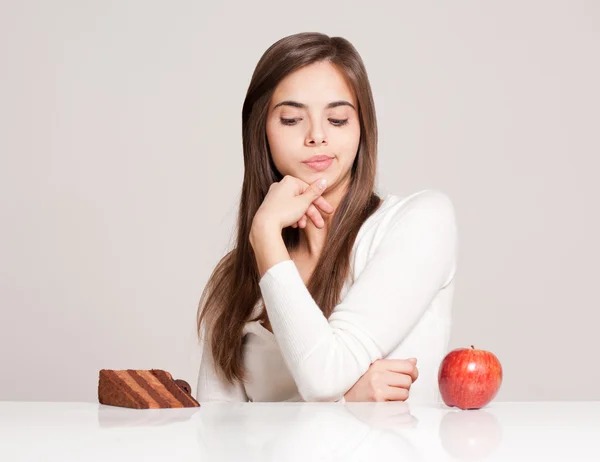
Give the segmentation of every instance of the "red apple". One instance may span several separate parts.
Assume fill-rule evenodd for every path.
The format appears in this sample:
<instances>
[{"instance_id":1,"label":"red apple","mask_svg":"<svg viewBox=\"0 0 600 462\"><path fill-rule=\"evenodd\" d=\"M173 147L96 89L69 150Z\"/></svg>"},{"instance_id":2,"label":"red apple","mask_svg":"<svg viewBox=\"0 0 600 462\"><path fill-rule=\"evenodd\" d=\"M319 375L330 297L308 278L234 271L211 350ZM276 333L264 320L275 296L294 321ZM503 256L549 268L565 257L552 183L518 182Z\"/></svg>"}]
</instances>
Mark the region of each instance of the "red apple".
<instances>
[{"instance_id":1,"label":"red apple","mask_svg":"<svg viewBox=\"0 0 600 462\"><path fill-rule=\"evenodd\" d=\"M471 345L471 349L465 348L454 349L445 356L440 365L438 373L438 382L441 395L446 405L451 407L455 406L461 409L479 409L488 404L496 395L502 382L503 374L500 362L493 353L483 350L478 350Z\"/></svg>"}]
</instances>

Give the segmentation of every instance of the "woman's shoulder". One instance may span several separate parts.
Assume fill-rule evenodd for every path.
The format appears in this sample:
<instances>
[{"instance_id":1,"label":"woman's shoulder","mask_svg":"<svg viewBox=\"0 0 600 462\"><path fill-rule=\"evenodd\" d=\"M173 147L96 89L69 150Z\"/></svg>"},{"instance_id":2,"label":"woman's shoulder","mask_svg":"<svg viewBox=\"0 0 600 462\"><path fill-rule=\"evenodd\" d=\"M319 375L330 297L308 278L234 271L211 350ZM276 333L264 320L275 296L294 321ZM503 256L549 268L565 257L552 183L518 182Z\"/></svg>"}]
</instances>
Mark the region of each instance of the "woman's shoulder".
<instances>
[{"instance_id":1,"label":"woman's shoulder","mask_svg":"<svg viewBox=\"0 0 600 462\"><path fill-rule=\"evenodd\" d=\"M441 234L443 239L455 240L456 234L456 226L454 212L454 207L449 195L439 190L431 189L426 189L402 196L391 193L383 196L383 201L375 212L368 217L361 227L355 241L355 247L373 250L386 236L393 240L399 232L406 235L405 231L414 230L414 235L422 235Z\"/></svg>"},{"instance_id":2,"label":"woman's shoulder","mask_svg":"<svg viewBox=\"0 0 600 462\"><path fill-rule=\"evenodd\" d=\"M391 193L387 194L379 208L372 216L374 222L385 228L390 228L395 226L399 223L408 220L435 220L444 219L450 222L455 221L455 210L453 202L448 194L440 190L434 189L424 189L410 194L401 196Z\"/></svg>"},{"instance_id":3,"label":"woman's shoulder","mask_svg":"<svg viewBox=\"0 0 600 462\"><path fill-rule=\"evenodd\" d=\"M361 228L355 241L352 280L356 279L373 256L377 254L381 256L385 255L385 259L393 265L401 261L408 265L411 258L419 259L414 264L422 264L421 259L425 256L432 256L440 262L448 261L451 268L456 266L458 243L458 234L453 203L448 194L436 189L425 189L403 196L388 193L379 207L365 222Z\"/></svg>"},{"instance_id":4,"label":"woman's shoulder","mask_svg":"<svg viewBox=\"0 0 600 462\"><path fill-rule=\"evenodd\" d=\"M453 202L448 194L438 189L424 189L407 195L401 196L393 194L388 194L384 203L389 201L390 206L396 213L400 210L412 208L445 209L454 209Z\"/></svg>"}]
</instances>

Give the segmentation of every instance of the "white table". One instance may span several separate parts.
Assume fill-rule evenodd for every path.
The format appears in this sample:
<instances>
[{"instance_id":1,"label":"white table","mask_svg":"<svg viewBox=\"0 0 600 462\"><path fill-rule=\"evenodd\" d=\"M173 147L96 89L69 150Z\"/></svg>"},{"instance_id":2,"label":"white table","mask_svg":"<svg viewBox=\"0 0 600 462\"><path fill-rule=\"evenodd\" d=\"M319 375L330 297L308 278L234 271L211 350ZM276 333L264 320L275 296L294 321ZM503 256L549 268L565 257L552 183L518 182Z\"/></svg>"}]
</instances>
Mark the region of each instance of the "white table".
<instances>
[{"instance_id":1,"label":"white table","mask_svg":"<svg viewBox=\"0 0 600 462\"><path fill-rule=\"evenodd\" d=\"M0 402L0 461L6 461L155 461L168 462L191 461L197 462L212 461L356 461L471 460L504 461L534 460L545 461L600 461L600 402L525 402L515 403L493 402L482 410L462 411L437 404L421 405L399 402L377 403L205 403L199 408L152 410L135 410L90 403L28 402Z\"/></svg>"}]
</instances>

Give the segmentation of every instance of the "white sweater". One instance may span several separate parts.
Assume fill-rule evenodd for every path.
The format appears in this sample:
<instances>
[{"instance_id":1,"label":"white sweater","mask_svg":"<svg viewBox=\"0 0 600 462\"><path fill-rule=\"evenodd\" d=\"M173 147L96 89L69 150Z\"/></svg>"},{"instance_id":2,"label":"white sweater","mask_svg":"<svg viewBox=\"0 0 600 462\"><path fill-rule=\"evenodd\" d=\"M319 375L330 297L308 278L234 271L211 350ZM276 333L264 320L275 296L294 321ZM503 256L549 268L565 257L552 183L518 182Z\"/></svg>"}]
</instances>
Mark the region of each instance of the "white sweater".
<instances>
[{"instance_id":1,"label":"white sweater","mask_svg":"<svg viewBox=\"0 0 600 462\"><path fill-rule=\"evenodd\" d=\"M415 356L420 377L412 384L408 402L441 402L436 376L439 366L448 349L458 247L457 227L453 205L448 196L438 190L424 190L403 198L390 194L361 227L352 249L350 275L343 288L341 300L327 320L311 296L292 260L283 261L269 268L258 283L273 331L267 331L259 321L248 322L244 328L244 362L250 378L246 383L233 386L224 383L214 374L212 353L204 341L196 394L198 402L219 401L343 401L343 396L367 370L374 361L384 358L408 359Z\"/></svg>"}]
</instances>

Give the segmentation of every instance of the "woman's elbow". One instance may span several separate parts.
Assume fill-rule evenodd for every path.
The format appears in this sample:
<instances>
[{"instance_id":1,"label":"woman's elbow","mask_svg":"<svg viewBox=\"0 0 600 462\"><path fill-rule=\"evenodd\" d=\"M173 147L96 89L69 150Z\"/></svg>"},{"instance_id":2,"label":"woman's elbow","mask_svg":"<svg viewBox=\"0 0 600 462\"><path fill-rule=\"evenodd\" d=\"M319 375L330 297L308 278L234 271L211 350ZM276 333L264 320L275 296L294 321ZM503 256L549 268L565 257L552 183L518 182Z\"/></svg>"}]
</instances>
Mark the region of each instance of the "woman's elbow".
<instances>
[{"instance_id":1,"label":"woman's elbow","mask_svg":"<svg viewBox=\"0 0 600 462\"><path fill-rule=\"evenodd\" d=\"M316 380L305 380L298 384L298 391L303 401L310 402L334 402L340 400L344 395L344 391L330 385L325 384L322 380Z\"/></svg>"}]
</instances>

